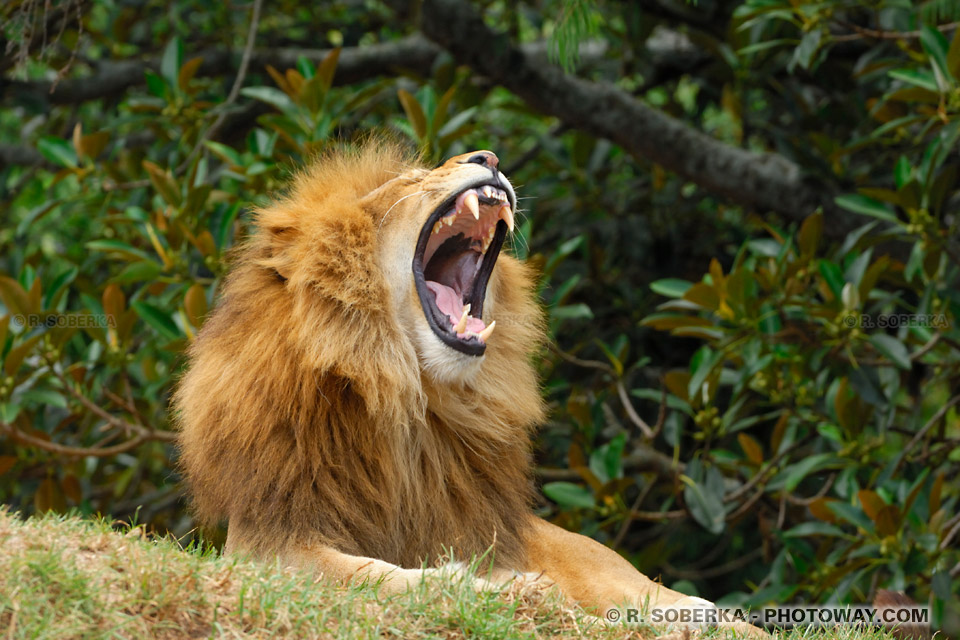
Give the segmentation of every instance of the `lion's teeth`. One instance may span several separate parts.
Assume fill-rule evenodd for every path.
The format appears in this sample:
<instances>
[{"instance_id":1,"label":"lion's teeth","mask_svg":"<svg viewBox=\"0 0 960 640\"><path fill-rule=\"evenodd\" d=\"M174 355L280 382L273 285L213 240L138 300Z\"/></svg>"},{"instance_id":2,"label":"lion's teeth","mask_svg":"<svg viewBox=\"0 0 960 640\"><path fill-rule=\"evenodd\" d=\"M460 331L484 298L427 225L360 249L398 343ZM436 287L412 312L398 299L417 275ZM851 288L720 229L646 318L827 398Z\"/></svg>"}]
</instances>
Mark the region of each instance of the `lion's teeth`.
<instances>
[{"instance_id":1,"label":"lion's teeth","mask_svg":"<svg viewBox=\"0 0 960 640\"><path fill-rule=\"evenodd\" d=\"M480 215L479 210L479 203L477 195L473 190L465 195L463 203L466 207L473 215L475 219L479 220Z\"/></svg>"},{"instance_id":2,"label":"lion's teeth","mask_svg":"<svg viewBox=\"0 0 960 640\"><path fill-rule=\"evenodd\" d=\"M453 215L449 215L443 218L442 221L443 222L448 226L452 226L457 217L457 213Z\"/></svg>"},{"instance_id":3,"label":"lion's teeth","mask_svg":"<svg viewBox=\"0 0 960 640\"><path fill-rule=\"evenodd\" d=\"M454 328L454 333L462 333L465 331L466 327L469 310L469 304L463 310L462 315L459 321Z\"/></svg>"},{"instance_id":4,"label":"lion's teeth","mask_svg":"<svg viewBox=\"0 0 960 640\"><path fill-rule=\"evenodd\" d=\"M496 325L496 321L494 321L477 335L481 341L486 342L490 336L493 332Z\"/></svg>"},{"instance_id":5,"label":"lion's teeth","mask_svg":"<svg viewBox=\"0 0 960 640\"><path fill-rule=\"evenodd\" d=\"M506 222L509 231L512 232L514 229L514 217L512 209L509 205L502 205L498 213L498 217Z\"/></svg>"},{"instance_id":6,"label":"lion's teeth","mask_svg":"<svg viewBox=\"0 0 960 640\"><path fill-rule=\"evenodd\" d=\"M438 220L433 227L433 229L432 233L435 234L439 233L440 230L442 226L442 221Z\"/></svg>"}]
</instances>

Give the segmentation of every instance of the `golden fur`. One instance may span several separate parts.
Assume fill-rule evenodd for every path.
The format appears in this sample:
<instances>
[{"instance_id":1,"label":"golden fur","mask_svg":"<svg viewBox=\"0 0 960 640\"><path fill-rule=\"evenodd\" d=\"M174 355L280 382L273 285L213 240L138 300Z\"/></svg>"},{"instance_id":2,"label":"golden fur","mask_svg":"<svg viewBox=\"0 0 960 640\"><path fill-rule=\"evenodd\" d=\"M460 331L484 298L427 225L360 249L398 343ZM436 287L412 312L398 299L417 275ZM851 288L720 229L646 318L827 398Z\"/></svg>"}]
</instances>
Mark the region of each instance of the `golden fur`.
<instances>
[{"instance_id":1,"label":"golden fur","mask_svg":"<svg viewBox=\"0 0 960 640\"><path fill-rule=\"evenodd\" d=\"M530 354L543 337L530 271L512 257L501 253L489 289L502 326L484 355L486 373L461 382L435 381L421 369L414 342L401 325L384 271L373 258L380 251L378 234L412 220L417 231L425 219L418 198L399 199L418 188L439 184L461 166L423 173L394 146L368 146L359 152L327 156L297 178L289 195L257 214L255 235L240 251L217 308L190 349L191 367L179 386L175 404L180 413L181 464L197 515L206 523L228 519L256 532L252 545L257 552L278 551L283 544L321 541L345 552L375 557L411 568L451 547L460 558L482 553L495 541L496 561L514 565L522 561L521 520L531 505L530 430L542 417L542 407ZM413 168L410 180L394 180L395 189L367 198L384 183Z\"/></svg>"},{"instance_id":2,"label":"golden fur","mask_svg":"<svg viewBox=\"0 0 960 640\"><path fill-rule=\"evenodd\" d=\"M504 252L496 262L483 301L483 321L499 323L482 356L468 355L446 345L430 329L417 296L411 266L418 237L431 212L493 170L502 184L510 184L496 169L496 155L488 167L473 163L478 155L457 156L430 172L392 145L375 140L356 151L327 155L295 180L289 194L257 213L255 233L238 251L218 306L189 350L191 364L174 397L180 428L180 464L198 516L204 522L229 521L227 548L305 566L337 580L374 579L393 592L417 583L438 570L419 568L423 562L434 563L451 551L460 560L494 550L493 581L523 571L554 584L566 595L601 614L617 605L711 607L709 601L687 598L646 578L614 551L586 537L565 530L532 516L531 430L545 415L531 357L544 338L542 318L535 300L533 273ZM492 584L477 577L478 589Z\"/></svg>"}]
</instances>

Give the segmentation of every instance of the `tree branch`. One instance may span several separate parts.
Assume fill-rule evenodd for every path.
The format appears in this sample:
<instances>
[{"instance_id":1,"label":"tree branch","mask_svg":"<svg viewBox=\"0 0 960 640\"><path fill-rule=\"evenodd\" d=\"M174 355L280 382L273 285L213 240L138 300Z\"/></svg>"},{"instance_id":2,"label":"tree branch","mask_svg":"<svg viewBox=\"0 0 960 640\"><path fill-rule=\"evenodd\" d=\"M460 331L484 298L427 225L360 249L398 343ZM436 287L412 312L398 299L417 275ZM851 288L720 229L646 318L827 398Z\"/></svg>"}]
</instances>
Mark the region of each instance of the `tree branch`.
<instances>
[{"instance_id":1,"label":"tree branch","mask_svg":"<svg viewBox=\"0 0 960 640\"><path fill-rule=\"evenodd\" d=\"M560 118L570 125L618 144L636 158L655 162L710 191L744 207L775 211L793 221L801 220L822 205L829 223L826 227L835 237L844 234L856 226L856 220L834 206L831 187L803 175L799 166L783 156L772 153L758 153L727 145L637 100L615 86L604 82L593 82L566 75L557 66L532 63L506 36L489 28L472 4L459 0L424 0L421 27L425 35L450 51L456 59L507 88L538 110Z\"/></svg>"},{"instance_id":2,"label":"tree branch","mask_svg":"<svg viewBox=\"0 0 960 640\"><path fill-rule=\"evenodd\" d=\"M259 24L262 5L262 0L254 0L247 40L242 55L238 71L231 89L225 101L217 107L222 110L215 120L203 133L188 156L176 170L176 174L183 173L200 151L204 141L212 139L226 120L228 110L238 97L248 70Z\"/></svg>"},{"instance_id":3,"label":"tree branch","mask_svg":"<svg viewBox=\"0 0 960 640\"><path fill-rule=\"evenodd\" d=\"M120 95L130 88L145 84L145 71L159 71L161 58L156 56L141 60L104 61L90 76L62 79L56 84L44 81L19 81L7 79L0 80L0 91L3 99L14 97L55 104L76 104L92 100ZM394 41L341 49L334 81L335 86L348 85L405 70L424 76L430 75L436 57L442 52L438 46L418 34ZM249 68L262 71L268 64L280 70L294 67L301 56L316 65L330 53L330 49L278 48L252 51L249 58ZM192 55L204 59L198 71L198 76L213 76L233 73L238 76L243 57L242 51L208 49ZM582 65L589 66L603 60L608 48L604 41L590 41L581 44ZM523 44L522 51L535 63L547 64L547 42Z\"/></svg>"},{"instance_id":4,"label":"tree branch","mask_svg":"<svg viewBox=\"0 0 960 640\"><path fill-rule=\"evenodd\" d=\"M4 144L0 144L0 170L8 166L25 166L42 165L51 166L41 154L36 149L26 146Z\"/></svg>"},{"instance_id":5,"label":"tree branch","mask_svg":"<svg viewBox=\"0 0 960 640\"><path fill-rule=\"evenodd\" d=\"M160 56L142 60L105 61L94 74L86 77L63 79L54 87L53 83L41 81L5 81L3 91L4 100L12 96L24 95L55 104L73 104L121 94L131 87L144 84L146 70L159 71ZM411 36L396 41L359 47L349 47L341 49L334 84L345 85L363 81L399 69L407 69L425 75L429 73L439 49L421 36ZM250 68L262 70L269 64L279 69L294 68L300 55L314 63L321 61L330 51L325 49L308 49L285 48L253 51L249 58ZM204 76L238 73L243 55L242 51L220 50L206 50L195 54L203 59L198 74Z\"/></svg>"}]
</instances>

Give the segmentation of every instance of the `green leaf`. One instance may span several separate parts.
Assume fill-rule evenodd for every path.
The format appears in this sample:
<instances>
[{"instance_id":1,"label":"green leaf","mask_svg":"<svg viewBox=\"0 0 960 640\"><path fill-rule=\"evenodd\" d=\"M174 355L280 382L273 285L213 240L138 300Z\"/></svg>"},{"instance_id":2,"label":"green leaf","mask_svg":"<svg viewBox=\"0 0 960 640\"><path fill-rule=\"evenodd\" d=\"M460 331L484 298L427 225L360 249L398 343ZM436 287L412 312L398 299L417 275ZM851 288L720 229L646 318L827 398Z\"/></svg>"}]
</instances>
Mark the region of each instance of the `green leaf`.
<instances>
[{"instance_id":1,"label":"green leaf","mask_svg":"<svg viewBox=\"0 0 960 640\"><path fill-rule=\"evenodd\" d=\"M77 157L76 152L71 143L61 138L53 136L48 136L39 140L37 144L38 151L50 162L59 166L70 168L77 168Z\"/></svg>"},{"instance_id":2,"label":"green leaf","mask_svg":"<svg viewBox=\"0 0 960 640\"><path fill-rule=\"evenodd\" d=\"M913 169L909 160L906 156L900 156L894 168L894 178L897 189L901 189L911 180Z\"/></svg>"},{"instance_id":3,"label":"green leaf","mask_svg":"<svg viewBox=\"0 0 960 640\"><path fill-rule=\"evenodd\" d=\"M130 305L144 321L164 337L170 340L175 340L183 337L181 331L173 321L168 313L153 305L142 301L135 301Z\"/></svg>"},{"instance_id":4,"label":"green leaf","mask_svg":"<svg viewBox=\"0 0 960 640\"><path fill-rule=\"evenodd\" d=\"M331 50L317 66L317 72L316 77L320 80L320 85L324 94L328 92L333 83L333 80L340 54L342 48L338 47Z\"/></svg>"},{"instance_id":5,"label":"green leaf","mask_svg":"<svg viewBox=\"0 0 960 640\"><path fill-rule=\"evenodd\" d=\"M656 280L649 285L651 290L658 294L672 298L682 298L687 291L694 284L686 280L671 278Z\"/></svg>"},{"instance_id":6,"label":"green leaf","mask_svg":"<svg viewBox=\"0 0 960 640\"><path fill-rule=\"evenodd\" d=\"M723 352L719 351L715 352L706 345L699 349L691 360L690 366L691 370L691 377L688 384L688 397L694 399L700 397L701 387L715 367L723 361Z\"/></svg>"},{"instance_id":7,"label":"green leaf","mask_svg":"<svg viewBox=\"0 0 960 640\"><path fill-rule=\"evenodd\" d=\"M568 482L552 482L543 485L543 493L550 499L562 507L573 508L592 508L595 504L595 500L593 494L585 487Z\"/></svg>"},{"instance_id":8,"label":"green leaf","mask_svg":"<svg viewBox=\"0 0 960 640\"><path fill-rule=\"evenodd\" d=\"M160 69L161 75L168 86L172 89L178 88L179 71L182 64L183 54L183 44L179 37L175 36L167 45L162 56Z\"/></svg>"},{"instance_id":9,"label":"green leaf","mask_svg":"<svg viewBox=\"0 0 960 640\"><path fill-rule=\"evenodd\" d=\"M918 274L922 268L924 259L926 255L925 246L923 243L917 242L912 247L910 255L904 269L904 277L908 283L913 280L914 276Z\"/></svg>"},{"instance_id":10,"label":"green leaf","mask_svg":"<svg viewBox=\"0 0 960 640\"><path fill-rule=\"evenodd\" d=\"M32 313L35 311L32 307L29 295L20 283L15 279L5 276L0 276L0 298L9 313L13 315L24 315ZM0 345L1 350L3 345Z\"/></svg>"},{"instance_id":11,"label":"green leaf","mask_svg":"<svg viewBox=\"0 0 960 640\"><path fill-rule=\"evenodd\" d=\"M803 36L798 47L794 50L793 61L800 65L804 69L809 69L817 52L820 48L823 33L819 28L808 32Z\"/></svg>"},{"instance_id":12,"label":"green leaf","mask_svg":"<svg viewBox=\"0 0 960 640\"><path fill-rule=\"evenodd\" d=\"M32 389L23 393L20 398L21 402L28 401L44 406L48 406L57 407L62 409L66 409L68 405L66 399L62 394L50 389Z\"/></svg>"},{"instance_id":13,"label":"green leaf","mask_svg":"<svg viewBox=\"0 0 960 640\"><path fill-rule=\"evenodd\" d=\"M874 524L861 510L848 503L839 501L830 501L826 503L827 508L841 519L865 530L869 532L874 532Z\"/></svg>"},{"instance_id":14,"label":"green leaf","mask_svg":"<svg viewBox=\"0 0 960 640\"><path fill-rule=\"evenodd\" d=\"M241 94L248 97L264 102L273 106L284 113L291 114L297 112L297 107L286 93L276 88L260 86L248 87L241 89Z\"/></svg>"},{"instance_id":15,"label":"green leaf","mask_svg":"<svg viewBox=\"0 0 960 640\"><path fill-rule=\"evenodd\" d=\"M552 298L551 303L553 305L558 305L562 303L581 280L581 274L574 274L561 285L557 287Z\"/></svg>"},{"instance_id":16,"label":"green leaf","mask_svg":"<svg viewBox=\"0 0 960 640\"><path fill-rule=\"evenodd\" d=\"M232 240L234 224L237 218L241 208L240 203L238 202L233 204L221 215L213 235L217 244L217 248L222 251L229 245L229 241Z\"/></svg>"},{"instance_id":17,"label":"green leaf","mask_svg":"<svg viewBox=\"0 0 960 640\"><path fill-rule=\"evenodd\" d=\"M626 444L627 436L625 432L621 432L611 440L608 444L603 447L603 466L608 478L613 479L623 477L622 460L624 449Z\"/></svg>"},{"instance_id":18,"label":"green leaf","mask_svg":"<svg viewBox=\"0 0 960 640\"><path fill-rule=\"evenodd\" d=\"M882 354L898 367L905 370L909 370L912 366L908 350L902 342L893 336L886 334L877 334L869 337L870 343Z\"/></svg>"},{"instance_id":19,"label":"green leaf","mask_svg":"<svg viewBox=\"0 0 960 640\"><path fill-rule=\"evenodd\" d=\"M765 335L769 336L773 336L779 333L783 328L780 313L776 307L771 302L763 302L760 307L760 315L758 325L759 330Z\"/></svg>"},{"instance_id":20,"label":"green leaf","mask_svg":"<svg viewBox=\"0 0 960 640\"><path fill-rule=\"evenodd\" d=\"M812 473L824 469L834 467L843 463L837 458L833 454L825 453L823 454L816 454L805 458L783 470L778 476L783 476L784 480L784 489L790 492L794 491L803 479Z\"/></svg>"},{"instance_id":21,"label":"green leaf","mask_svg":"<svg viewBox=\"0 0 960 640\"><path fill-rule=\"evenodd\" d=\"M422 107L415 97L406 90L400 89L397 94L406 115L412 126L418 140L422 140L426 138L427 132L427 125L426 116Z\"/></svg>"},{"instance_id":22,"label":"green leaf","mask_svg":"<svg viewBox=\"0 0 960 640\"><path fill-rule=\"evenodd\" d=\"M651 389L635 389L630 392L632 396L660 404L663 397L662 391ZM666 404L668 408L681 411L689 415L693 414L690 404L685 401L672 394L668 393L666 396Z\"/></svg>"},{"instance_id":23,"label":"green leaf","mask_svg":"<svg viewBox=\"0 0 960 640\"><path fill-rule=\"evenodd\" d=\"M836 298L840 298L845 281L840 266L835 263L825 259L821 259L818 264L818 270L828 285L831 291Z\"/></svg>"},{"instance_id":24,"label":"green leaf","mask_svg":"<svg viewBox=\"0 0 960 640\"><path fill-rule=\"evenodd\" d=\"M40 339L44 337L44 333L39 333L21 343L15 347L11 348L7 354L3 364L5 373L9 376L13 376L23 361Z\"/></svg>"},{"instance_id":25,"label":"green leaf","mask_svg":"<svg viewBox=\"0 0 960 640\"><path fill-rule=\"evenodd\" d=\"M163 266L152 260L141 260L143 261L134 262L124 267L119 274L111 279L110 282L115 283L127 283L143 281L151 281L163 272Z\"/></svg>"},{"instance_id":26,"label":"green leaf","mask_svg":"<svg viewBox=\"0 0 960 640\"><path fill-rule=\"evenodd\" d=\"M942 569L933 574L931 581L931 588L935 596L942 600L947 601L954 598L951 589L951 582L950 572Z\"/></svg>"},{"instance_id":27,"label":"green leaf","mask_svg":"<svg viewBox=\"0 0 960 640\"><path fill-rule=\"evenodd\" d=\"M450 118L442 128L437 133L438 137L445 137L461 128L462 126L466 125L476 112L478 107L474 106L464 110Z\"/></svg>"},{"instance_id":28,"label":"green leaf","mask_svg":"<svg viewBox=\"0 0 960 640\"><path fill-rule=\"evenodd\" d=\"M75 279L79 272L78 268L74 266L57 276L50 284L43 296L43 309L49 309L55 305L63 290Z\"/></svg>"},{"instance_id":29,"label":"green leaf","mask_svg":"<svg viewBox=\"0 0 960 640\"><path fill-rule=\"evenodd\" d=\"M787 538L795 538L812 536L817 535L823 535L837 537L844 537L848 535L840 528L825 522L810 521L801 524L783 533L783 536Z\"/></svg>"},{"instance_id":30,"label":"green leaf","mask_svg":"<svg viewBox=\"0 0 960 640\"><path fill-rule=\"evenodd\" d=\"M872 258L872 248L865 251L850 263L845 271L844 276L845 282L849 283L858 288L868 267Z\"/></svg>"},{"instance_id":31,"label":"green leaf","mask_svg":"<svg viewBox=\"0 0 960 640\"><path fill-rule=\"evenodd\" d=\"M145 71L145 78L148 91L155 96L159 98L165 98L167 95L167 85L161 77L149 69Z\"/></svg>"},{"instance_id":32,"label":"green leaf","mask_svg":"<svg viewBox=\"0 0 960 640\"><path fill-rule=\"evenodd\" d=\"M149 260L149 257L142 251L122 241L113 239L105 239L87 242L85 245L88 249L96 251L102 251L119 255L127 259L139 261L142 260Z\"/></svg>"},{"instance_id":33,"label":"green leaf","mask_svg":"<svg viewBox=\"0 0 960 640\"><path fill-rule=\"evenodd\" d=\"M949 44L943 34L938 30L928 25L923 25L920 30L920 44L930 57L936 81L941 91L945 91L949 87L951 76L947 59Z\"/></svg>"},{"instance_id":34,"label":"green leaf","mask_svg":"<svg viewBox=\"0 0 960 640\"><path fill-rule=\"evenodd\" d=\"M203 143L207 148L222 160L234 166L243 166L243 161L241 155L234 149L224 144L209 140L205 140Z\"/></svg>"},{"instance_id":35,"label":"green leaf","mask_svg":"<svg viewBox=\"0 0 960 640\"><path fill-rule=\"evenodd\" d=\"M821 239L823 227L823 214L819 211L805 218L798 233L797 243L802 255L809 257L814 255Z\"/></svg>"},{"instance_id":36,"label":"green leaf","mask_svg":"<svg viewBox=\"0 0 960 640\"><path fill-rule=\"evenodd\" d=\"M723 477L715 467L710 467L705 473L703 482L698 482L686 475L681 475L680 479L686 485L684 489L684 500L693 517L697 522L711 533L715 535L722 533L725 527L725 519L726 515L723 505ZM695 472L690 469L691 463L686 470L691 474Z\"/></svg>"},{"instance_id":37,"label":"green leaf","mask_svg":"<svg viewBox=\"0 0 960 640\"><path fill-rule=\"evenodd\" d=\"M835 203L839 206L853 212L892 222L899 222L897 216L881 203L873 199L863 195L857 194L850 194L841 196L835 198Z\"/></svg>"},{"instance_id":38,"label":"green leaf","mask_svg":"<svg viewBox=\"0 0 960 640\"><path fill-rule=\"evenodd\" d=\"M303 55L298 55L296 62L296 69L303 77L306 80L313 78L315 74L315 67L313 63Z\"/></svg>"},{"instance_id":39,"label":"green leaf","mask_svg":"<svg viewBox=\"0 0 960 640\"><path fill-rule=\"evenodd\" d=\"M960 79L960 29L954 30L954 34L947 55L947 69L951 76L956 80Z\"/></svg>"},{"instance_id":40,"label":"green leaf","mask_svg":"<svg viewBox=\"0 0 960 640\"><path fill-rule=\"evenodd\" d=\"M584 235L580 234L562 243L546 262L543 268L542 274L544 279L547 279L561 262L579 248L583 243L585 239Z\"/></svg>"},{"instance_id":41,"label":"green leaf","mask_svg":"<svg viewBox=\"0 0 960 640\"><path fill-rule=\"evenodd\" d=\"M143 160L141 164L147 172L150 182L161 197L165 202L173 206L179 206L181 199L181 194L180 189L176 181L170 173L154 163L148 160Z\"/></svg>"},{"instance_id":42,"label":"green leaf","mask_svg":"<svg viewBox=\"0 0 960 640\"><path fill-rule=\"evenodd\" d=\"M660 313L654 313L644 318L641 322L641 326L647 326L657 330L666 331L673 330L678 328L697 327L712 327L713 323L706 318L697 316Z\"/></svg>"},{"instance_id":43,"label":"green leaf","mask_svg":"<svg viewBox=\"0 0 960 640\"><path fill-rule=\"evenodd\" d=\"M744 56L756 53L768 49L784 45L797 45L798 41L795 39L774 39L751 44L736 51L738 56Z\"/></svg>"},{"instance_id":44,"label":"green leaf","mask_svg":"<svg viewBox=\"0 0 960 640\"><path fill-rule=\"evenodd\" d=\"M887 73L892 78L898 80L938 93L940 89L932 72L923 70L896 69Z\"/></svg>"},{"instance_id":45,"label":"green leaf","mask_svg":"<svg viewBox=\"0 0 960 640\"><path fill-rule=\"evenodd\" d=\"M580 303L572 305L566 305L550 309L550 317L557 320L576 319L591 319L594 317L591 309L585 304Z\"/></svg>"}]
</instances>

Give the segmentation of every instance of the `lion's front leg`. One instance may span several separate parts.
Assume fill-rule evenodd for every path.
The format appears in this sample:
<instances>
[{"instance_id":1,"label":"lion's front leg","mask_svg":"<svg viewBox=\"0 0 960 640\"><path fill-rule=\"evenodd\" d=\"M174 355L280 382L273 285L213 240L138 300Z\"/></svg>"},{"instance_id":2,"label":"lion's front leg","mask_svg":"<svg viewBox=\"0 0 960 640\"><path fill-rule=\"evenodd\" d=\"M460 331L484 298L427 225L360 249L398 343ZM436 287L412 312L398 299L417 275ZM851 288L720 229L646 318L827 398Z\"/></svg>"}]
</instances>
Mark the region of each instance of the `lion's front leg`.
<instances>
[{"instance_id":1,"label":"lion's front leg","mask_svg":"<svg viewBox=\"0 0 960 640\"><path fill-rule=\"evenodd\" d=\"M527 535L528 572L542 572L558 585L564 594L596 614L603 616L608 610L628 603L632 606L648 603L652 607L668 607L686 596L663 586L640 573L626 560L614 551L592 539L563 529L539 518L531 517L530 530Z\"/></svg>"},{"instance_id":2,"label":"lion's front leg","mask_svg":"<svg viewBox=\"0 0 960 640\"><path fill-rule=\"evenodd\" d=\"M306 548L288 549L280 558L294 566L315 572L330 580L343 584L378 584L381 594L390 595L401 593L435 579L453 578L479 591L497 591L501 588L492 582L471 573L465 564L453 562L435 568L409 569L375 558L346 554L328 546L317 545Z\"/></svg>"},{"instance_id":3,"label":"lion's front leg","mask_svg":"<svg viewBox=\"0 0 960 640\"><path fill-rule=\"evenodd\" d=\"M559 587L565 595L593 613L607 620L613 620L614 616L608 615L611 610L626 606L640 610L676 608L703 609L714 608L713 604L700 598L693 598L667 588L640 573L626 560L614 551L592 539L566 530L538 518L532 518L527 538L528 572L542 572ZM757 637L768 637L761 629L743 623L735 623L733 629Z\"/></svg>"}]
</instances>

